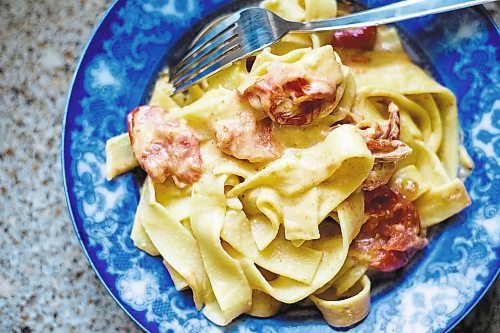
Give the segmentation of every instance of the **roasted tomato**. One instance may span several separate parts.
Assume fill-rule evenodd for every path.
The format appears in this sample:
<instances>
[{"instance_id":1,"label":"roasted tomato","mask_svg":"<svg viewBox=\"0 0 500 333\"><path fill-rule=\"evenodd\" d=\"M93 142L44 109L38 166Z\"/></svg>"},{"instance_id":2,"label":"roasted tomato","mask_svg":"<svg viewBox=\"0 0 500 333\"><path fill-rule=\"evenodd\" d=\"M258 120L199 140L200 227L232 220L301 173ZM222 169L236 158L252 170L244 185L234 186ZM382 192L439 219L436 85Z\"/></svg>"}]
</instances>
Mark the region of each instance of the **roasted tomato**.
<instances>
[{"instance_id":1,"label":"roasted tomato","mask_svg":"<svg viewBox=\"0 0 500 333\"><path fill-rule=\"evenodd\" d=\"M369 218L362 227L358 235L353 241L351 245L352 249L362 258L368 259L372 268L386 272L395 270L407 264L413 255L419 250L426 246L427 241L420 227L420 222L418 212L412 203L405 201L401 195L386 186L382 186L370 192L365 192L365 213Z\"/></svg>"},{"instance_id":2,"label":"roasted tomato","mask_svg":"<svg viewBox=\"0 0 500 333\"><path fill-rule=\"evenodd\" d=\"M279 124L286 125L306 125L310 123L326 110L334 103L336 96L336 84L321 78L290 77L285 68L280 67L280 65L276 64L268 69L268 73L260 78L253 84L240 93L240 97L245 100L256 110L266 112L273 121Z\"/></svg>"},{"instance_id":3,"label":"roasted tomato","mask_svg":"<svg viewBox=\"0 0 500 333\"><path fill-rule=\"evenodd\" d=\"M128 130L133 152L140 165L155 182L164 182L168 176L172 175L173 180L178 187L184 187L200 179L202 162L199 141L185 123L172 117L160 107L154 106L141 106L129 113L127 117Z\"/></svg>"},{"instance_id":4,"label":"roasted tomato","mask_svg":"<svg viewBox=\"0 0 500 333\"><path fill-rule=\"evenodd\" d=\"M275 159L281 156L282 152L282 148L273 135L271 120L268 118L258 121L251 113L241 111L236 118L224 119L215 121L213 126L216 134L216 143L220 150L239 159L246 159L252 162L260 162Z\"/></svg>"},{"instance_id":5,"label":"roasted tomato","mask_svg":"<svg viewBox=\"0 0 500 333\"><path fill-rule=\"evenodd\" d=\"M374 25L373 27L365 27L349 29L335 31L332 39L331 43L333 47L352 49L364 50L365 51L373 49L376 41L377 29Z\"/></svg>"}]
</instances>

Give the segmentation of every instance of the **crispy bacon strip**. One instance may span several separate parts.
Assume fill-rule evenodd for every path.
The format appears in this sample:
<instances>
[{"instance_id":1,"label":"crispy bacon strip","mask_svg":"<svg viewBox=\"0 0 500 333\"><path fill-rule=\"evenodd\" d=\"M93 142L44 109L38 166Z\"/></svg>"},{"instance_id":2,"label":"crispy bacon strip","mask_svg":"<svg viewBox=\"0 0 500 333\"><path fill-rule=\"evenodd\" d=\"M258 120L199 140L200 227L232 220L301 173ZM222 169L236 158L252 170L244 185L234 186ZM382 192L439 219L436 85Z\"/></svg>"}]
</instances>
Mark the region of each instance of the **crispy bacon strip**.
<instances>
[{"instance_id":1,"label":"crispy bacon strip","mask_svg":"<svg viewBox=\"0 0 500 333\"><path fill-rule=\"evenodd\" d=\"M320 115L324 111L334 103L336 95L336 84L321 78L290 76L289 72L284 64L276 63L269 66L268 73L260 78L253 84L244 90L243 92L239 91L240 98L247 101L255 110L266 112L273 121L279 124L286 125L306 125L310 123Z\"/></svg>"},{"instance_id":2,"label":"crispy bacon strip","mask_svg":"<svg viewBox=\"0 0 500 333\"><path fill-rule=\"evenodd\" d=\"M411 153L411 148L403 142L399 140L400 131L399 128L400 121L399 116L399 110L396 104L391 102L388 107L389 115L389 120L388 124L385 128L381 128L377 123L375 126L376 128L374 132L365 135L365 139L367 146L372 152L375 159L381 162L395 162L405 158Z\"/></svg>"},{"instance_id":3,"label":"crispy bacon strip","mask_svg":"<svg viewBox=\"0 0 500 333\"><path fill-rule=\"evenodd\" d=\"M392 103L388 103L389 119L388 124L382 128L377 122L363 120L363 116L356 114L351 114L342 121L346 123L356 124L362 130L364 138L368 148L372 153L375 159L374 165L363 185L361 189L371 191L383 185L387 184L397 168L397 162L407 157L412 151L408 145L399 140L400 128L399 110L396 104Z\"/></svg>"},{"instance_id":4,"label":"crispy bacon strip","mask_svg":"<svg viewBox=\"0 0 500 333\"><path fill-rule=\"evenodd\" d=\"M373 127L369 130L365 129L364 134L365 140L375 159L374 165L363 185L363 189L370 191L388 183L390 179L396 170L397 162L407 157L412 151L410 147L399 139L400 132L399 125L400 125L399 112L397 105L391 102L388 106L389 116L388 125L384 128L375 123Z\"/></svg>"},{"instance_id":5,"label":"crispy bacon strip","mask_svg":"<svg viewBox=\"0 0 500 333\"><path fill-rule=\"evenodd\" d=\"M140 165L154 181L162 183L171 175L176 185L181 188L197 181L201 175L202 158L198 139L183 122L168 115L161 107L153 106L140 106L129 113L127 117L128 130L133 152Z\"/></svg>"},{"instance_id":6,"label":"crispy bacon strip","mask_svg":"<svg viewBox=\"0 0 500 333\"><path fill-rule=\"evenodd\" d=\"M282 148L275 139L272 133L272 125L269 118L257 121L252 113L241 111L236 118L215 121L213 126L215 131L217 145L220 150L239 159L245 159L254 162L260 162L275 159L281 156L282 152Z\"/></svg>"},{"instance_id":7,"label":"crispy bacon strip","mask_svg":"<svg viewBox=\"0 0 500 333\"><path fill-rule=\"evenodd\" d=\"M395 172L397 167L397 163L393 162L379 162L375 160L374 165L372 169L369 173L362 186L362 189L365 190L371 191L378 188L383 185L387 184Z\"/></svg>"},{"instance_id":8,"label":"crispy bacon strip","mask_svg":"<svg viewBox=\"0 0 500 333\"><path fill-rule=\"evenodd\" d=\"M399 110L398 106L394 103L390 102L388 106L389 116L389 121L382 136L384 138L391 140L398 140L400 135L400 125Z\"/></svg>"}]
</instances>

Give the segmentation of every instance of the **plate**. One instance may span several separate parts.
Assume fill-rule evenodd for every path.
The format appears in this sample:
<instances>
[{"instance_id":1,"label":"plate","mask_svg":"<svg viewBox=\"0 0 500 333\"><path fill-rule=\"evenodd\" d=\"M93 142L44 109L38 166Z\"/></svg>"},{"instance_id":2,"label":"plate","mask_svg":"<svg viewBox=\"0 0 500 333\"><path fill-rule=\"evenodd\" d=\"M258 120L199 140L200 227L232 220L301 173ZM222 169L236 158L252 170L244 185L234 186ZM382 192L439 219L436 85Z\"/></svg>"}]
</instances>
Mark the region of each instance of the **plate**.
<instances>
[{"instance_id":1,"label":"plate","mask_svg":"<svg viewBox=\"0 0 500 333\"><path fill-rule=\"evenodd\" d=\"M133 173L122 176L111 182L105 180L105 143L108 138L126 131L125 115L143 101L175 42L191 27L228 2L224 0L171 0L167 1L130 0L114 2L92 36L82 56L69 93L62 134L62 158L64 185L70 214L78 237L85 253L98 276L111 295L129 316L147 332L199 332L220 330L195 309L189 292L177 293L160 258L154 258L135 248L129 237L138 200L139 181ZM448 331L471 310L498 274L500 261L500 111L498 79L500 68L498 61L499 32L482 8L474 8L404 22L398 25L413 59L457 95L464 143L475 162L475 170L466 182L473 204L463 212L432 229L429 246L406 269L375 280L372 295L372 310L365 320L351 329L356 332L394 331L419 332ZM230 331L275 332L284 330L317 332L329 328L315 307L290 306L274 318L264 319L242 316L227 327ZM360 1L367 6L381 6L392 1Z\"/></svg>"}]
</instances>

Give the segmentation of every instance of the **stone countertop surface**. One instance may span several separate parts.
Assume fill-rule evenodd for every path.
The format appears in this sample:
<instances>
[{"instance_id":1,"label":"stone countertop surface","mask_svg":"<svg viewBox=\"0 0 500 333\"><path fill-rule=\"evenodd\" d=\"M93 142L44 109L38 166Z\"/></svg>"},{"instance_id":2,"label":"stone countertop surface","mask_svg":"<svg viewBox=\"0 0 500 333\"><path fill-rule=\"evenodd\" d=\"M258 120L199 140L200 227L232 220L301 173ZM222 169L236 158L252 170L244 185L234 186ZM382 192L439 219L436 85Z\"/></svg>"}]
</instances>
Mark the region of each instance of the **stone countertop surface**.
<instances>
[{"instance_id":1,"label":"stone countertop surface","mask_svg":"<svg viewBox=\"0 0 500 333\"><path fill-rule=\"evenodd\" d=\"M102 0L47 0L43 1L23 0L0 0L0 132L4 136L0 143L0 275L0 332L136 332L140 331L108 294L95 275L81 249L68 214L62 186L60 158L60 136L62 120L68 88L80 54L92 31L111 2ZM500 312L498 298L500 284L498 280L472 312L455 328L454 332L498 332L500 325ZM489 6L498 21L498 4Z\"/></svg>"}]
</instances>

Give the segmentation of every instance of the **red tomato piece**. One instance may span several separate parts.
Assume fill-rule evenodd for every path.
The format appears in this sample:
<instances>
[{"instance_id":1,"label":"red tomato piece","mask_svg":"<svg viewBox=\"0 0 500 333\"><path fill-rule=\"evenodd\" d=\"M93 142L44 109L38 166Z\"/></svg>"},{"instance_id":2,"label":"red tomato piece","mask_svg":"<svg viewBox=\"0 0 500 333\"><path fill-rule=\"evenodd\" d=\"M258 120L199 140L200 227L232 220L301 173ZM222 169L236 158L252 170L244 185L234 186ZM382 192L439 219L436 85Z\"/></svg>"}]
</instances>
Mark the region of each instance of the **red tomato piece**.
<instances>
[{"instance_id":1,"label":"red tomato piece","mask_svg":"<svg viewBox=\"0 0 500 333\"><path fill-rule=\"evenodd\" d=\"M335 31L332 39L331 43L333 47L362 50L367 51L373 49L376 40L377 32L377 27L373 26L371 27L365 27L349 29Z\"/></svg>"},{"instance_id":2,"label":"red tomato piece","mask_svg":"<svg viewBox=\"0 0 500 333\"><path fill-rule=\"evenodd\" d=\"M252 162L261 162L276 159L282 155L282 147L276 140L272 132L272 124L270 119L257 120L253 114L242 110L236 117L214 121L213 127L215 131L217 147L223 152L239 159L246 159Z\"/></svg>"},{"instance_id":3,"label":"red tomato piece","mask_svg":"<svg viewBox=\"0 0 500 333\"><path fill-rule=\"evenodd\" d=\"M286 125L307 125L315 119L336 100L336 85L323 79L313 78L308 79L303 77L287 78L285 70L274 70L276 67L269 69L269 73L260 78L252 85L247 88L244 92L240 93L240 97L245 100L256 110L266 112L273 121L279 124Z\"/></svg>"},{"instance_id":4,"label":"red tomato piece","mask_svg":"<svg viewBox=\"0 0 500 333\"><path fill-rule=\"evenodd\" d=\"M386 186L381 186L374 190L365 193L365 213L368 217L367 221L362 227L358 235L353 241L351 245L354 251L360 254L360 257L366 257L370 262L370 266L375 269L386 272L395 270L407 264L414 254L419 250L426 246L427 241L420 227L420 222L418 213L415 207L411 202L407 202L400 194L392 190Z\"/></svg>"},{"instance_id":5,"label":"red tomato piece","mask_svg":"<svg viewBox=\"0 0 500 333\"><path fill-rule=\"evenodd\" d=\"M201 176L202 168L202 160L199 141L195 135L183 120L172 117L159 106L140 106L129 113L127 117L128 130L133 152L140 165L154 181L162 183L171 175L175 184L181 188L198 181Z\"/></svg>"}]
</instances>

